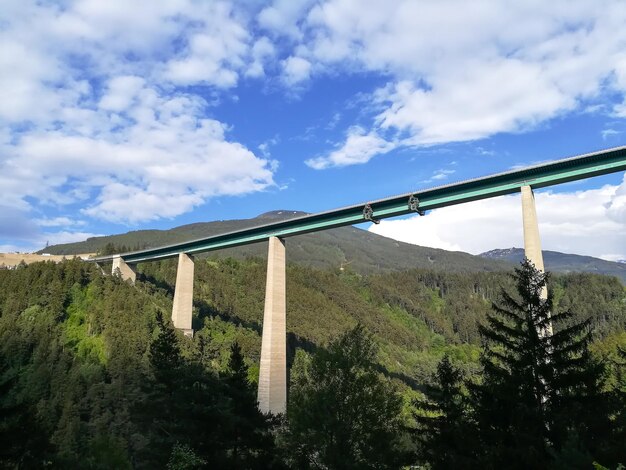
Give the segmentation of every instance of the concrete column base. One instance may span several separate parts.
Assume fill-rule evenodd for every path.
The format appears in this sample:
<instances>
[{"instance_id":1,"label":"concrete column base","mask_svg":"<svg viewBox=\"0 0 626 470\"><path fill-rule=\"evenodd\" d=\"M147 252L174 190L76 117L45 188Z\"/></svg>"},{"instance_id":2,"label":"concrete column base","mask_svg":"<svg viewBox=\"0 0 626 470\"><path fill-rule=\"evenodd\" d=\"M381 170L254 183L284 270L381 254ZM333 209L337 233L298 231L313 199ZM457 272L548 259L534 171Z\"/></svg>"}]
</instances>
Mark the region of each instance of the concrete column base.
<instances>
[{"instance_id":1,"label":"concrete column base","mask_svg":"<svg viewBox=\"0 0 626 470\"><path fill-rule=\"evenodd\" d=\"M270 237L269 244L266 289L259 376L258 395L259 409L264 413L280 414L286 412L287 396L286 332L286 273L285 248L284 241L276 237Z\"/></svg>"},{"instance_id":2,"label":"concrete column base","mask_svg":"<svg viewBox=\"0 0 626 470\"><path fill-rule=\"evenodd\" d=\"M112 271L113 276L117 274L125 281L130 281L133 285L136 280L136 273L134 269L131 265L127 264L121 256L117 256L113 258Z\"/></svg>"},{"instance_id":3,"label":"concrete column base","mask_svg":"<svg viewBox=\"0 0 626 470\"><path fill-rule=\"evenodd\" d=\"M179 256L172 314L172 320L175 328L183 330L186 336L193 336L192 323L193 293L194 271L194 263L192 258L188 255L180 252Z\"/></svg>"}]
</instances>

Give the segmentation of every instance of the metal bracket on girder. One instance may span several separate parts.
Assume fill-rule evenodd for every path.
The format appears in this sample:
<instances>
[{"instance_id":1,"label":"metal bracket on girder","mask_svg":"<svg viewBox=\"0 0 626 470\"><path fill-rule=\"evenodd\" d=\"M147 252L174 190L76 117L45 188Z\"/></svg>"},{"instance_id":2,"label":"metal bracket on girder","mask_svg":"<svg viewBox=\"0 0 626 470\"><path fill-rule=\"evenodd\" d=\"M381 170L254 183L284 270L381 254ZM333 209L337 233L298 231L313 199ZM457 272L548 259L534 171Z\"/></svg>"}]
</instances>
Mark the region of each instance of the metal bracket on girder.
<instances>
[{"instance_id":1,"label":"metal bracket on girder","mask_svg":"<svg viewBox=\"0 0 626 470\"><path fill-rule=\"evenodd\" d=\"M370 204L366 204L363 210L363 215L364 219L372 222L375 224L379 224L380 220L374 218L373 215L373 210Z\"/></svg>"},{"instance_id":2,"label":"metal bracket on girder","mask_svg":"<svg viewBox=\"0 0 626 470\"><path fill-rule=\"evenodd\" d=\"M413 195L411 195L408 201L408 207L410 211L416 212L421 216L425 216L425 211L420 209L419 208L419 200L417 196Z\"/></svg>"}]
</instances>

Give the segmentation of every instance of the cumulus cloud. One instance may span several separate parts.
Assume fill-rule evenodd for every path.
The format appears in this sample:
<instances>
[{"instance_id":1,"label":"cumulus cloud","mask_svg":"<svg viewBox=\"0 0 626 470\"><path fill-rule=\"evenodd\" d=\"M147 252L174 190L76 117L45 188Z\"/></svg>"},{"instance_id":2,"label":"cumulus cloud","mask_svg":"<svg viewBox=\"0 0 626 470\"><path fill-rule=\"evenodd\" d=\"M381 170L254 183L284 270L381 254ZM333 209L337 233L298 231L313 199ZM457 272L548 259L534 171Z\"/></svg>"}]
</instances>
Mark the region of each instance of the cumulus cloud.
<instances>
[{"instance_id":1,"label":"cumulus cloud","mask_svg":"<svg viewBox=\"0 0 626 470\"><path fill-rule=\"evenodd\" d=\"M625 174L623 183L617 188L612 198L605 204L607 216L609 219L626 227L626 176ZM623 244L626 244L625 240Z\"/></svg>"},{"instance_id":2,"label":"cumulus cloud","mask_svg":"<svg viewBox=\"0 0 626 470\"><path fill-rule=\"evenodd\" d=\"M112 221L139 222L164 217L172 217L188 211L213 196L232 195L261 190L273 184L271 162L257 157L242 145L226 141L224 124L202 117L202 102L189 96L164 96L156 89L145 86L136 78L116 77L111 82L95 113L101 122L97 129L76 133L76 127L46 132L23 132L16 144L4 146L5 154L11 157L3 164L4 174L15 182L15 190L22 198L31 197L60 204L82 202L86 204L83 214ZM86 185L97 193L94 202L89 191L70 191Z\"/></svg>"},{"instance_id":3,"label":"cumulus cloud","mask_svg":"<svg viewBox=\"0 0 626 470\"><path fill-rule=\"evenodd\" d=\"M548 191L535 192L540 234L543 249L594 256L610 260L626 259L626 216L626 180L620 185L607 185L602 188L571 193L556 193ZM372 225L371 232L409 243L477 254L496 248L523 247L522 215L520 195L510 195L433 210L423 217L417 216L399 220L384 220L378 225Z\"/></svg>"},{"instance_id":4,"label":"cumulus cloud","mask_svg":"<svg viewBox=\"0 0 626 470\"><path fill-rule=\"evenodd\" d=\"M276 50L272 42L267 37L263 36L255 41L251 50L253 61L247 69L245 73L246 76L255 78L260 77L265 75L265 65L272 60L276 54Z\"/></svg>"},{"instance_id":5,"label":"cumulus cloud","mask_svg":"<svg viewBox=\"0 0 626 470\"><path fill-rule=\"evenodd\" d=\"M301 82L308 80L311 72L311 63L307 60L301 57L296 56L292 56L283 61L284 77L284 81L289 85L295 85Z\"/></svg>"},{"instance_id":6,"label":"cumulus cloud","mask_svg":"<svg viewBox=\"0 0 626 470\"><path fill-rule=\"evenodd\" d=\"M302 38L302 33L300 28L300 24L306 16L306 12L313 2L312 0L275 0L272 4L262 9L258 14L257 21L261 27L275 34L287 35L296 38Z\"/></svg>"},{"instance_id":7,"label":"cumulus cloud","mask_svg":"<svg viewBox=\"0 0 626 470\"><path fill-rule=\"evenodd\" d=\"M376 155L391 151L396 145L395 143L386 141L375 132L366 133L365 129L359 126L354 126L348 130L347 137L345 143L328 155L310 159L305 162L309 167L319 170L331 167L338 167L366 163Z\"/></svg>"},{"instance_id":8,"label":"cumulus cloud","mask_svg":"<svg viewBox=\"0 0 626 470\"><path fill-rule=\"evenodd\" d=\"M26 214L37 206L77 204L84 216L131 224L182 214L214 197L260 191L273 185L274 164L227 137L228 125L206 117L208 104L203 97L185 87L198 84L218 90L234 86L243 73L275 54L269 39L252 40L245 20L228 2L197 2L190 0L164 3L84 0L58 4L8 0L0 13L0 43L0 123L4 129L0 144L0 194L5 205ZM40 226L52 227L55 220L39 218Z\"/></svg>"},{"instance_id":9,"label":"cumulus cloud","mask_svg":"<svg viewBox=\"0 0 626 470\"><path fill-rule=\"evenodd\" d=\"M145 82L143 78L135 76L119 76L111 79L108 84L108 90L101 99L99 104L99 108L109 111L121 112L129 108L133 100L144 86Z\"/></svg>"},{"instance_id":10,"label":"cumulus cloud","mask_svg":"<svg viewBox=\"0 0 626 470\"><path fill-rule=\"evenodd\" d=\"M237 70L241 69L245 62L245 57L248 53L249 34L243 25L232 18L230 4L219 2L207 2L199 6L201 10L209 10L209 14L220 20L207 21L199 31L190 35L185 48L176 58L168 61L164 73L164 77L178 84L209 84L224 88L232 87L237 83L238 75ZM195 29L187 24L187 31Z\"/></svg>"},{"instance_id":11,"label":"cumulus cloud","mask_svg":"<svg viewBox=\"0 0 626 470\"><path fill-rule=\"evenodd\" d=\"M356 0L328 0L311 6L300 29L302 39L297 45L298 55L312 64L311 73L342 70L349 73L374 73L389 77L388 84L372 92L372 101L379 106L372 116L368 132L397 133L399 146L417 146L480 139L502 132L522 132L557 116L586 107L588 102L600 101L612 94L624 96L626 89L626 30L622 27L626 20L626 10L619 0L602 2L602 8L585 1L523 2L516 3L484 1L474 2L469 10L461 0L434 2ZM625 105L607 106L608 112L621 117L626 116ZM318 165L323 169L333 165Z\"/></svg>"}]
</instances>

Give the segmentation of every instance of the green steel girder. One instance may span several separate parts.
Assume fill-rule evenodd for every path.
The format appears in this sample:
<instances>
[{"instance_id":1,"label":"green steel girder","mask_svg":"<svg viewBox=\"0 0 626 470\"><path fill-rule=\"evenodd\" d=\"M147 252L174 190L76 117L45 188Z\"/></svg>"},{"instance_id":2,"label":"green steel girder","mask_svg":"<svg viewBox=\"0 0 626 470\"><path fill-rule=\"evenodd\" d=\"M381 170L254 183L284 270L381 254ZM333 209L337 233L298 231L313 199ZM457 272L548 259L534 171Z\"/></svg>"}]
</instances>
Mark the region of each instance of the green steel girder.
<instances>
[{"instance_id":1,"label":"green steel girder","mask_svg":"<svg viewBox=\"0 0 626 470\"><path fill-rule=\"evenodd\" d=\"M320 213L309 215L196 240L123 254L121 256L126 262L132 264L145 261L164 259L174 257L181 253L194 254L259 242L267 239L272 236L286 237L371 221L414 213L517 192L521 186L528 185L534 188L540 188L592 177L626 170L626 146L565 159L443 186L427 189ZM110 261L114 256L95 257L94 261ZM369 205L367 213L365 209Z\"/></svg>"}]
</instances>

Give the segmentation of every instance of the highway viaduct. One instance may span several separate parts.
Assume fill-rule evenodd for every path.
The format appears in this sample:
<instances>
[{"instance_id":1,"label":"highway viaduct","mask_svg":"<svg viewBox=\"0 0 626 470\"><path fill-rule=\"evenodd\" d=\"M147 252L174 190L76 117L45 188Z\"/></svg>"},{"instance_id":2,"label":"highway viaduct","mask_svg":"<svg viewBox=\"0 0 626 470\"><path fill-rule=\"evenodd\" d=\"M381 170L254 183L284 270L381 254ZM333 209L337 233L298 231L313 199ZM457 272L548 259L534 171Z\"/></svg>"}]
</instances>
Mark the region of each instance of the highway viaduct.
<instances>
[{"instance_id":1,"label":"highway viaduct","mask_svg":"<svg viewBox=\"0 0 626 470\"><path fill-rule=\"evenodd\" d=\"M622 146L456 183L418 191L332 210L181 243L117 255L97 257L94 262L112 262L112 270L126 280L134 283L136 276L135 267L137 263L178 257L178 265L172 313L173 325L188 335L193 335L192 319L194 269L193 255L210 251L268 240L269 245L258 393L259 409L264 412L281 413L286 410L287 395L286 334L286 260L284 239L296 235L367 222L378 223L381 219L415 213L422 215L429 210L513 193L521 192L525 254L540 271L544 269L533 190L546 187L626 170L626 146Z\"/></svg>"}]
</instances>

